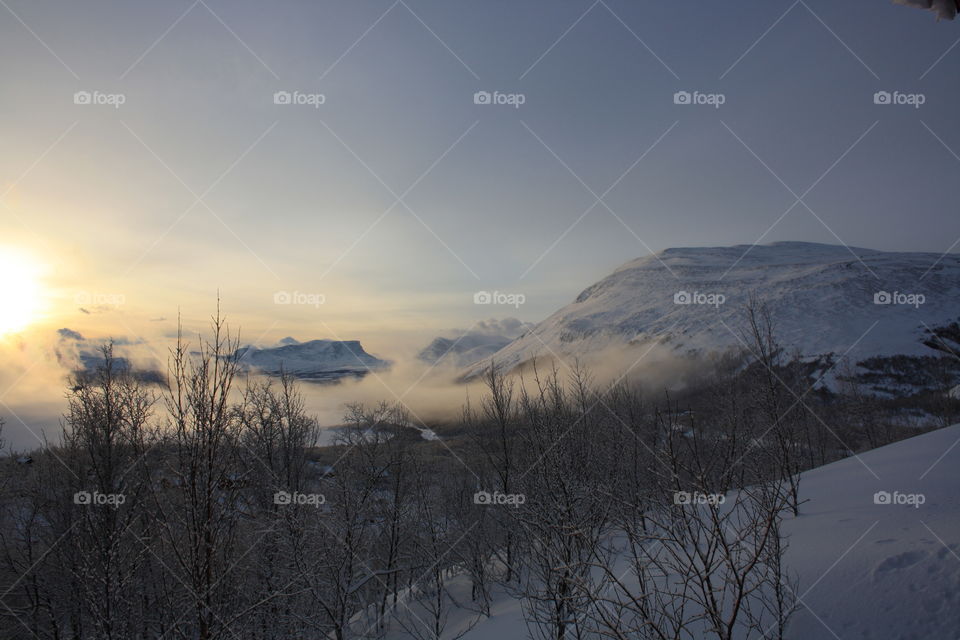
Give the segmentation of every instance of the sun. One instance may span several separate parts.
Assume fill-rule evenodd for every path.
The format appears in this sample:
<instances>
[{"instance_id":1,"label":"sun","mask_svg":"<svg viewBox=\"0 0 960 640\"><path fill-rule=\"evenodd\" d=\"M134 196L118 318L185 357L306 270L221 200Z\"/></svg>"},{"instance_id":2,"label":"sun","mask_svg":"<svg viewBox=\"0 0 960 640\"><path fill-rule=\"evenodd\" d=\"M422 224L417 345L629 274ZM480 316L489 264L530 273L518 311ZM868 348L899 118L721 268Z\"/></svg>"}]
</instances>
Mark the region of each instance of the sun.
<instances>
[{"instance_id":1,"label":"sun","mask_svg":"<svg viewBox=\"0 0 960 640\"><path fill-rule=\"evenodd\" d=\"M39 263L27 253L17 249L0 246L0 337L23 330L38 318L41 309L42 297L42 290L40 282L41 269Z\"/></svg>"}]
</instances>

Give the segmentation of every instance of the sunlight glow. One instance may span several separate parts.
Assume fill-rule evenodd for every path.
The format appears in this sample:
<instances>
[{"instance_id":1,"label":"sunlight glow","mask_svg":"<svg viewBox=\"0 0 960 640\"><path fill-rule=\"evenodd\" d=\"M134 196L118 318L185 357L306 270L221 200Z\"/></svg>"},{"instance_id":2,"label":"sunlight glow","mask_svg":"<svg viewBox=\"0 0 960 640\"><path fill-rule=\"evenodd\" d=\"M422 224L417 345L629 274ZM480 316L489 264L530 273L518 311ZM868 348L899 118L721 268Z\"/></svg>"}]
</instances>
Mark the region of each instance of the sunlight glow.
<instances>
[{"instance_id":1,"label":"sunlight glow","mask_svg":"<svg viewBox=\"0 0 960 640\"><path fill-rule=\"evenodd\" d=\"M0 336L20 331L38 318L41 309L42 293L40 282L41 269L38 263L25 252L13 248L0 246Z\"/></svg>"}]
</instances>

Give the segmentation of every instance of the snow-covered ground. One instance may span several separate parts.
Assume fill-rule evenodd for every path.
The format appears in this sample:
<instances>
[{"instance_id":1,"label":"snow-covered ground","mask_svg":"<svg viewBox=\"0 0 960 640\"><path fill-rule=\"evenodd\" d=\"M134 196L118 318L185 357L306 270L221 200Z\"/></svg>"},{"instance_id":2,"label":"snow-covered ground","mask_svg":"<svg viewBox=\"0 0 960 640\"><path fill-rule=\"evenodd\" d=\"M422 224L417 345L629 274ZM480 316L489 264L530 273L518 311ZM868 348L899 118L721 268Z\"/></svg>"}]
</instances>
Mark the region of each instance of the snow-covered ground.
<instances>
[{"instance_id":1,"label":"snow-covered ground","mask_svg":"<svg viewBox=\"0 0 960 640\"><path fill-rule=\"evenodd\" d=\"M790 623L790 639L837 637L880 640L960 639L960 444L960 425L955 425L850 458L804 474L800 492L809 501L801 508L801 516L785 523L791 544L786 561L800 575L800 594L805 604ZM875 504L874 495L879 492L924 496L919 507L906 504Z\"/></svg>"},{"instance_id":2,"label":"snow-covered ground","mask_svg":"<svg viewBox=\"0 0 960 640\"><path fill-rule=\"evenodd\" d=\"M770 306L780 342L808 356L847 353L856 360L875 355L934 353L921 342L927 330L957 320L960 308L960 256L925 253L889 252L803 242L778 242L769 245L670 249L629 262L587 289L570 303L492 356L498 366L508 369L537 357L558 356L601 359L627 352L632 345L638 357L657 342L673 353L706 353L740 345L737 334L744 327L744 306L753 294ZM486 359L464 371L469 378L490 365Z\"/></svg>"},{"instance_id":3,"label":"snow-covered ground","mask_svg":"<svg viewBox=\"0 0 960 640\"><path fill-rule=\"evenodd\" d=\"M950 640L960 638L960 473L960 425L953 425L804 473L800 489L803 503L800 517L788 517L784 526L790 545L786 558L788 567L799 579L800 608L790 622L786 636L792 640L830 639L857 640ZM519 601L497 590L489 619L463 610L452 611L443 638L454 638L465 630L464 640L514 640L528 637ZM465 578L457 577L452 582L461 602L469 601ZM387 635L390 640L408 637L397 629ZM874 497L880 491L891 495L890 504ZM899 500L922 504L893 504Z\"/></svg>"}]
</instances>

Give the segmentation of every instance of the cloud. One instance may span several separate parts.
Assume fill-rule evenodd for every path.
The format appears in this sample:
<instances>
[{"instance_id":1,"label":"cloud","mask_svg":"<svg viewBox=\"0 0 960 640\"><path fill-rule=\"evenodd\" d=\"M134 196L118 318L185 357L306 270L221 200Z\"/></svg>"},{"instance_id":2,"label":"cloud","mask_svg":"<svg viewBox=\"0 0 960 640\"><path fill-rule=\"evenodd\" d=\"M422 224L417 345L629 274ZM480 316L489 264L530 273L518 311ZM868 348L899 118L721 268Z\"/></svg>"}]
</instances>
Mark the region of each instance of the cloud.
<instances>
[{"instance_id":1,"label":"cloud","mask_svg":"<svg viewBox=\"0 0 960 640\"><path fill-rule=\"evenodd\" d=\"M60 328L57 333L61 336L62 339L66 339L78 341L84 341L83 335L78 332L68 328Z\"/></svg>"},{"instance_id":2,"label":"cloud","mask_svg":"<svg viewBox=\"0 0 960 640\"><path fill-rule=\"evenodd\" d=\"M108 344L113 343L115 363L118 370L125 371L142 381L148 383L163 384L164 377L154 357L144 351L142 347L149 347L142 338L131 339L124 336L108 339L87 339L79 332L66 327L57 330L58 340L53 349L57 363L72 373L88 374L95 373L104 363L103 348Z\"/></svg>"},{"instance_id":3,"label":"cloud","mask_svg":"<svg viewBox=\"0 0 960 640\"><path fill-rule=\"evenodd\" d=\"M458 336L470 334L493 336L503 336L511 339L518 337L535 326L533 323L525 322L513 317L509 317L501 319L492 318L478 322L475 326L468 330L462 329L454 330L453 333Z\"/></svg>"}]
</instances>

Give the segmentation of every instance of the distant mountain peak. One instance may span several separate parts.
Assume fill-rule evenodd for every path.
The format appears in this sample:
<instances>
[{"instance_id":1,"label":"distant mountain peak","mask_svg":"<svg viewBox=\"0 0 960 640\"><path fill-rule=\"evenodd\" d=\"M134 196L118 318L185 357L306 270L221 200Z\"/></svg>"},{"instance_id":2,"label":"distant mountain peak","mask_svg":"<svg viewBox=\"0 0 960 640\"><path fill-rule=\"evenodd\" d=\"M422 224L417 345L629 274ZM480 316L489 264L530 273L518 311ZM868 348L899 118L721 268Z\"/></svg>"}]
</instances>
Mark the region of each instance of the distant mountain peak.
<instances>
[{"instance_id":1,"label":"distant mountain peak","mask_svg":"<svg viewBox=\"0 0 960 640\"><path fill-rule=\"evenodd\" d=\"M278 375L283 371L299 378L317 381L335 381L348 377L362 377L371 371L389 367L391 363L366 352L358 340L343 341L324 339L318 339L302 342L285 339L280 347L260 348L248 345L238 350L237 355L242 365L269 375Z\"/></svg>"},{"instance_id":2,"label":"distant mountain peak","mask_svg":"<svg viewBox=\"0 0 960 640\"><path fill-rule=\"evenodd\" d=\"M533 324L511 317L506 318L492 318L476 322L469 330L454 330L452 337L437 337L417 354L418 359L432 365L449 365L462 368L484 359L495 353L531 328Z\"/></svg>"}]
</instances>

